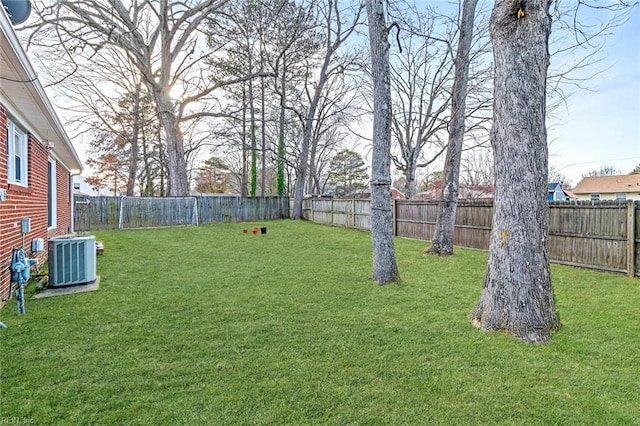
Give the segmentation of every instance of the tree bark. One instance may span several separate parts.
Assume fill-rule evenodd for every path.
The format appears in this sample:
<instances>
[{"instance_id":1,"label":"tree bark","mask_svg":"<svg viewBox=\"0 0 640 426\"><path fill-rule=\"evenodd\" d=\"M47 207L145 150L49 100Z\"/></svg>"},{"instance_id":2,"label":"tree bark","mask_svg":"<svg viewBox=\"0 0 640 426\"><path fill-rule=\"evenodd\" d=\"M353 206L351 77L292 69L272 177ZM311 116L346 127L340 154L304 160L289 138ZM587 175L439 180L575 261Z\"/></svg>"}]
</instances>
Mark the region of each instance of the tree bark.
<instances>
[{"instance_id":1,"label":"tree bark","mask_svg":"<svg viewBox=\"0 0 640 426\"><path fill-rule=\"evenodd\" d=\"M264 78L261 78L261 121L261 175L260 196L263 197L265 196L266 186L266 128L265 105L265 83Z\"/></svg>"},{"instance_id":2,"label":"tree bark","mask_svg":"<svg viewBox=\"0 0 640 426\"><path fill-rule=\"evenodd\" d=\"M179 129L173 104L168 94L152 86L150 88L153 94L160 123L165 132L166 142L166 152L167 156L169 173L168 177L169 195L176 196L181 196L188 195L189 191L189 183L183 139Z\"/></svg>"},{"instance_id":3,"label":"tree bark","mask_svg":"<svg viewBox=\"0 0 640 426\"><path fill-rule=\"evenodd\" d=\"M140 85L138 82L136 93L133 93L133 109L132 113L133 119L132 128L132 132L130 140L130 152L128 170L128 176L126 190L126 196L133 196L134 194L136 179L138 175L139 139L138 141L141 128L140 105L141 101L140 96L141 96Z\"/></svg>"},{"instance_id":4,"label":"tree bark","mask_svg":"<svg viewBox=\"0 0 640 426\"><path fill-rule=\"evenodd\" d=\"M248 157L247 134L247 117L246 84L244 81L242 84L242 138L241 136L242 144L242 166L241 187L240 191L242 197L246 197L248 194Z\"/></svg>"},{"instance_id":5,"label":"tree bark","mask_svg":"<svg viewBox=\"0 0 640 426\"><path fill-rule=\"evenodd\" d=\"M406 189L405 196L409 199L414 199L417 193L417 184L416 177L417 163L417 159L411 159L408 163L404 175L406 182Z\"/></svg>"},{"instance_id":6,"label":"tree bark","mask_svg":"<svg viewBox=\"0 0 640 426\"><path fill-rule=\"evenodd\" d=\"M277 153L277 188L278 196L283 197L285 194L285 172L284 168L285 152L285 121L286 89L286 55L283 53L283 64L281 74L281 93L282 99L279 114L279 127Z\"/></svg>"},{"instance_id":7,"label":"tree bark","mask_svg":"<svg viewBox=\"0 0 640 426\"><path fill-rule=\"evenodd\" d=\"M391 185L390 169L391 157L390 153L391 137L391 91L389 69L389 53L388 30L386 25L382 0L368 0L366 3L372 64L374 117L373 130L372 172L371 187L371 228L373 251L373 279L382 285L399 280L399 276L394 248L390 189Z\"/></svg>"},{"instance_id":8,"label":"tree bark","mask_svg":"<svg viewBox=\"0 0 640 426\"><path fill-rule=\"evenodd\" d=\"M555 311L547 245L547 171L548 155L545 123L546 105L546 76L549 63L548 40L551 31L550 0L529 0L522 2L497 0L491 16L490 29L494 52L495 75L494 80L494 119L491 135L495 166L495 197L493 223L485 281L480 300L470 315L471 323L485 331L502 331L528 342L548 343L552 331L561 326Z\"/></svg>"},{"instance_id":9,"label":"tree bark","mask_svg":"<svg viewBox=\"0 0 640 426\"><path fill-rule=\"evenodd\" d=\"M253 79L248 80L248 96L250 119L250 131L251 149L250 153L251 157L250 172L250 196L255 198L257 189L257 150L256 127L255 109L254 98ZM248 64L249 74L253 74L252 57L252 52L248 48Z\"/></svg>"},{"instance_id":10,"label":"tree bark","mask_svg":"<svg viewBox=\"0 0 640 426\"><path fill-rule=\"evenodd\" d=\"M299 160L295 171L296 181L294 191L294 196L293 219L302 219L302 203L309 173L309 156L311 147L313 132L313 125L320 96L328 78L326 74L329 62L331 56L328 51L323 64L313 98L310 103L305 119L303 133L303 139L301 144Z\"/></svg>"},{"instance_id":11,"label":"tree bark","mask_svg":"<svg viewBox=\"0 0 640 426\"><path fill-rule=\"evenodd\" d=\"M477 0L463 0L459 39L455 62L454 79L451 104L452 116L449 126L449 137L445 162L442 195L439 204L434 235L432 241L432 245L426 252L442 255L453 255L456 216L459 192L459 182L461 158L465 131L465 111L469 70L469 57L473 35L474 18Z\"/></svg>"}]
</instances>

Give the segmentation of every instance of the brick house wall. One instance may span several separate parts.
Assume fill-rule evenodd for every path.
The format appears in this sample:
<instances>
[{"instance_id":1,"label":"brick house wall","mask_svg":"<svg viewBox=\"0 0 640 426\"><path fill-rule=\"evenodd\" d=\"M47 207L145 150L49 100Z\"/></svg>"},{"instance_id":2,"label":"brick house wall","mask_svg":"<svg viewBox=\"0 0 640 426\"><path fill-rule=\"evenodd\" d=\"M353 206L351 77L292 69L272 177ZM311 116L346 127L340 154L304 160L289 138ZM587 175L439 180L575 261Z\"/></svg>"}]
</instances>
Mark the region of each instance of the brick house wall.
<instances>
[{"instance_id":1,"label":"brick house wall","mask_svg":"<svg viewBox=\"0 0 640 426\"><path fill-rule=\"evenodd\" d=\"M7 190L7 200L0 203L0 307L5 303L10 291L10 274L9 267L11 260L12 249L22 247L23 241L20 225L21 218L27 217L31 219L31 231L24 236L24 247L28 256L38 258L40 265L47 260L47 238L69 234L71 230L71 199L70 192L71 176L61 163L56 161L56 203L57 211L56 226L48 229L48 169L49 155L46 149L32 134L28 134L28 187L8 183L7 109L0 103L0 189ZM31 241L42 237L45 241L45 252L31 254Z\"/></svg>"}]
</instances>

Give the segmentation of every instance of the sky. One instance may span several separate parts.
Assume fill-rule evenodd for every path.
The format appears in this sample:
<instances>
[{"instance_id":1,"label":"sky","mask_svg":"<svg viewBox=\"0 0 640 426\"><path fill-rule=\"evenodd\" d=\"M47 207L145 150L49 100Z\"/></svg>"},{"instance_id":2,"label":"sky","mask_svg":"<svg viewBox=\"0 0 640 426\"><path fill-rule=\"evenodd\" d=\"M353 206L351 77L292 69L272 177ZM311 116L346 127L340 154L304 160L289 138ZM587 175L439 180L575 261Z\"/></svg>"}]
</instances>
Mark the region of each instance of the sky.
<instances>
[{"instance_id":1,"label":"sky","mask_svg":"<svg viewBox=\"0 0 640 426\"><path fill-rule=\"evenodd\" d=\"M549 166L566 177L572 187L577 185L586 173L610 165L626 175L640 163L640 3L630 12L628 21L613 30L613 34L604 39L604 47L598 56L600 60L585 71L584 75L598 74L583 83L589 90L573 89L565 104L547 119L549 154ZM605 11L581 7L579 18L585 25L594 25L610 16ZM458 1L446 0L415 0L418 5L438 8L445 11L457 10ZM564 67L567 57L551 57L550 74L556 69ZM560 39L560 44L573 42L569 34L556 32L550 38ZM492 0L480 0L477 10L491 11L493 4ZM568 9L574 7L575 0L562 0L561 5ZM616 0L592 0L599 5L610 4ZM578 48L577 55L582 53Z\"/></svg>"},{"instance_id":2,"label":"sky","mask_svg":"<svg viewBox=\"0 0 640 426\"><path fill-rule=\"evenodd\" d=\"M602 74L592 79L589 83L595 91L580 90L573 93L560 117L549 120L549 164L568 178L574 186L581 180L581 176L592 170L599 169L604 166L612 166L620 170L622 174L628 174L640 162L640 4L634 10L629 20L608 39L604 51L605 58L597 67L603 69Z\"/></svg>"}]
</instances>

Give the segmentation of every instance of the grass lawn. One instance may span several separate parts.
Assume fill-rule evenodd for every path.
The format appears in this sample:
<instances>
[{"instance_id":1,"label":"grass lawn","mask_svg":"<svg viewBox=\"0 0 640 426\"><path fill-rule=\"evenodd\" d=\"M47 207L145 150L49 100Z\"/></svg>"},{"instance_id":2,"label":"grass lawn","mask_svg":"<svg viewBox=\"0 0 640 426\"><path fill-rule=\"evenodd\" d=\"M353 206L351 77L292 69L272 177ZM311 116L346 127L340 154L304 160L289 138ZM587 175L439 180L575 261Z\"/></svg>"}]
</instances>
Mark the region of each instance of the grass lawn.
<instances>
[{"instance_id":1,"label":"grass lawn","mask_svg":"<svg viewBox=\"0 0 640 426\"><path fill-rule=\"evenodd\" d=\"M243 224L95 233L105 245L105 254L98 257L99 292L26 301L27 315L17 316L13 300L0 311L0 319L10 328L0 331L0 419L18 417L40 425L303 424L364 425L427 424L459 425L640 424L640 281L616 275L553 265L552 270L557 306L563 325L547 346L528 345L500 334L485 334L472 327L466 318L481 292L487 253L457 248L455 257L441 258L422 255L425 242L396 239L396 247L402 283L379 287L371 281L371 241L368 233L291 221L267 222L267 235L242 234Z\"/></svg>"}]
</instances>

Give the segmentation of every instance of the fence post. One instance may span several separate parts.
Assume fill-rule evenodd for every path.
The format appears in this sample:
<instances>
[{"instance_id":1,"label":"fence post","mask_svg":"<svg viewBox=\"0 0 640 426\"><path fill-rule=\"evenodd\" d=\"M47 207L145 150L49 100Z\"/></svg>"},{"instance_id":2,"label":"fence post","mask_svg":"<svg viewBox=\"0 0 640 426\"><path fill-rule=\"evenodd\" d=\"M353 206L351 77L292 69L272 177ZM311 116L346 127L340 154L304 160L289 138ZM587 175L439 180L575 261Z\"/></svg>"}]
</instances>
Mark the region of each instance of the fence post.
<instances>
[{"instance_id":1,"label":"fence post","mask_svg":"<svg viewBox=\"0 0 640 426\"><path fill-rule=\"evenodd\" d=\"M356 226L356 201L355 197L352 201L352 205L353 221L353 227L355 230Z\"/></svg>"},{"instance_id":2,"label":"fence post","mask_svg":"<svg viewBox=\"0 0 640 426\"><path fill-rule=\"evenodd\" d=\"M118 202L119 209L118 216L118 229L123 229L123 219L124 201L124 197L119 197Z\"/></svg>"},{"instance_id":3,"label":"fence post","mask_svg":"<svg viewBox=\"0 0 640 426\"><path fill-rule=\"evenodd\" d=\"M628 276L633 278L635 275L635 207L635 203L632 199L627 202L627 270Z\"/></svg>"},{"instance_id":4,"label":"fence post","mask_svg":"<svg viewBox=\"0 0 640 426\"><path fill-rule=\"evenodd\" d=\"M194 212L192 220L194 220L194 225L197 226L199 225L198 205L198 197L193 197L194 205Z\"/></svg>"},{"instance_id":5,"label":"fence post","mask_svg":"<svg viewBox=\"0 0 640 426\"><path fill-rule=\"evenodd\" d=\"M330 219L331 217L330 223L333 227L334 223L334 202L333 198L331 198L330 203Z\"/></svg>"},{"instance_id":6,"label":"fence post","mask_svg":"<svg viewBox=\"0 0 640 426\"><path fill-rule=\"evenodd\" d=\"M398 236L397 227L397 201L394 197L394 199L392 199L392 216L393 232L393 236L396 237Z\"/></svg>"}]
</instances>

